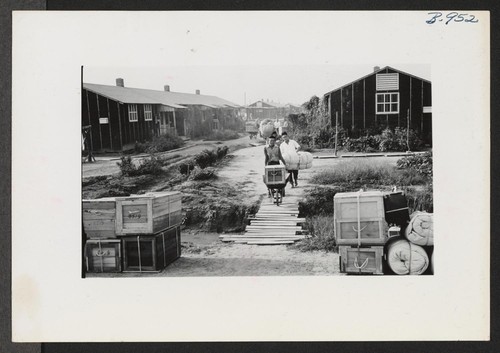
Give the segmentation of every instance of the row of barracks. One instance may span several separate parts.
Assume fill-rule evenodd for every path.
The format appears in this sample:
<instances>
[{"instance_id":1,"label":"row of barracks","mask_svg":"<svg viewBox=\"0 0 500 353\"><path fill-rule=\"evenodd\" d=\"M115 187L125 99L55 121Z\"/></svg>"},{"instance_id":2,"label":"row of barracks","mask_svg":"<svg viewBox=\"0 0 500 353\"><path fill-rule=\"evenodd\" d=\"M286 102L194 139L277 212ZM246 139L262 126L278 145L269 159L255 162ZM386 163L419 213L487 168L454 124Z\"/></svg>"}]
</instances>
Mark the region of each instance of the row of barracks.
<instances>
[{"instance_id":1,"label":"row of barracks","mask_svg":"<svg viewBox=\"0 0 500 353\"><path fill-rule=\"evenodd\" d=\"M89 147L96 152L118 152L133 148L135 142L142 142L150 140L155 136L171 133L187 137L194 138L206 136L215 130L228 129L240 131L244 128L244 122L241 116L241 107L229 101L215 96L203 95L197 89L194 94L174 92L170 91L170 87L166 85L163 90L142 89L125 87L123 78L118 78L115 86L86 83L82 83L82 129L87 132L85 138L89 139Z\"/></svg>"}]
</instances>

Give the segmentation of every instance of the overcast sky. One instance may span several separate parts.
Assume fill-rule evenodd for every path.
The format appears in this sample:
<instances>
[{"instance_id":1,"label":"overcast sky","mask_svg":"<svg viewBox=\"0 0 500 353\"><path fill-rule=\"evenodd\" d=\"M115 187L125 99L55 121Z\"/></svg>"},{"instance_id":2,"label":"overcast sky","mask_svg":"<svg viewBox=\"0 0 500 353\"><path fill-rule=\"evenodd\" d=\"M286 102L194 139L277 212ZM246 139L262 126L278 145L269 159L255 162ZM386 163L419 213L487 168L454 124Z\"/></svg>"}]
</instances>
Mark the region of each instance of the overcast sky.
<instances>
[{"instance_id":1,"label":"overcast sky","mask_svg":"<svg viewBox=\"0 0 500 353\"><path fill-rule=\"evenodd\" d=\"M321 96L325 93L357 79L372 72L374 66L389 66L431 81L431 65L384 63L375 63L373 65L335 66L329 65L288 66L286 65L274 66L192 66L138 67L134 68L126 67L84 67L84 82L109 85L116 85L115 78L123 78L126 87L162 90L164 85L170 85L170 90L175 92L192 93L199 89L202 94L213 95L223 98L240 105L250 104L260 99L267 99L284 104L288 103L297 104L302 104L314 95Z\"/></svg>"}]
</instances>

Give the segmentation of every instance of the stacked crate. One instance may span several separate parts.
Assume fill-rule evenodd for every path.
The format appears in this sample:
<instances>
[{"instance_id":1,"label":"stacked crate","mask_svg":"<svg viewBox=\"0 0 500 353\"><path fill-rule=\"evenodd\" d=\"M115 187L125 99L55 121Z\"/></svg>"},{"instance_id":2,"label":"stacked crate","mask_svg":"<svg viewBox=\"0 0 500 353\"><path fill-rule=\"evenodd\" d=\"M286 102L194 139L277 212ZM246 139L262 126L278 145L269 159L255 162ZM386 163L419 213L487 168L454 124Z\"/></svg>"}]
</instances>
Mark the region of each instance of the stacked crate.
<instances>
[{"instance_id":1,"label":"stacked crate","mask_svg":"<svg viewBox=\"0 0 500 353\"><path fill-rule=\"evenodd\" d=\"M340 262L340 270L345 273L366 274L383 274L382 263L384 252L384 245L387 239L387 225L385 221L383 198L383 194L379 191L375 191L361 192L337 193L334 197L334 226L336 241L339 246Z\"/></svg>"},{"instance_id":2,"label":"stacked crate","mask_svg":"<svg viewBox=\"0 0 500 353\"><path fill-rule=\"evenodd\" d=\"M164 192L139 195L134 195L127 197L109 198L83 201L83 224L87 239L85 250L85 259L88 272L141 272L160 271L181 256L180 224L182 220L181 209L181 192Z\"/></svg>"},{"instance_id":3,"label":"stacked crate","mask_svg":"<svg viewBox=\"0 0 500 353\"><path fill-rule=\"evenodd\" d=\"M124 272L155 272L160 271L173 261L180 257L180 226L182 218L181 213L181 194L177 192L167 192L163 193L155 193L126 197L116 198L116 232L122 239L124 250Z\"/></svg>"}]
</instances>

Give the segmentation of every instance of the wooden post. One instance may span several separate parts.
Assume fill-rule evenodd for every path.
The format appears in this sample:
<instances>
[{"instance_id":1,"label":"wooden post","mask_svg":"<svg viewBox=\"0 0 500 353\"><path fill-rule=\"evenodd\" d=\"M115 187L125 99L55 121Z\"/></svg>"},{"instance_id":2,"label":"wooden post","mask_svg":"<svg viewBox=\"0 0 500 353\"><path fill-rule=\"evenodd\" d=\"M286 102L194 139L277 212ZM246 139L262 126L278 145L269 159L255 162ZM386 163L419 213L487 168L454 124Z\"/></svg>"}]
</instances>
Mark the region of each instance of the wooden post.
<instances>
[{"instance_id":1,"label":"wooden post","mask_svg":"<svg viewBox=\"0 0 500 353\"><path fill-rule=\"evenodd\" d=\"M103 147L102 132L100 120L100 113L99 104L99 100L98 98L99 96L96 92L96 97L97 111L98 123L99 128L100 144L101 150L104 150Z\"/></svg>"},{"instance_id":2,"label":"wooden post","mask_svg":"<svg viewBox=\"0 0 500 353\"><path fill-rule=\"evenodd\" d=\"M120 150L123 150L123 141L122 134L121 117L120 106L118 101L115 103L117 104L118 114L119 130L120 146Z\"/></svg>"},{"instance_id":3,"label":"wooden post","mask_svg":"<svg viewBox=\"0 0 500 353\"><path fill-rule=\"evenodd\" d=\"M176 120L175 109L172 110L173 113L173 117L174 129L177 135L176 123Z\"/></svg>"},{"instance_id":4,"label":"wooden post","mask_svg":"<svg viewBox=\"0 0 500 353\"><path fill-rule=\"evenodd\" d=\"M423 114L424 100L423 93L424 87L424 83L421 79L421 126L420 135L422 138L423 134Z\"/></svg>"},{"instance_id":5,"label":"wooden post","mask_svg":"<svg viewBox=\"0 0 500 353\"><path fill-rule=\"evenodd\" d=\"M343 121L343 108L342 93L342 89L341 87L340 94L340 114L341 124Z\"/></svg>"},{"instance_id":6,"label":"wooden post","mask_svg":"<svg viewBox=\"0 0 500 353\"><path fill-rule=\"evenodd\" d=\"M351 109L352 123L351 130L354 130L355 123L354 120L354 82L351 87L352 92L351 93Z\"/></svg>"},{"instance_id":7,"label":"wooden post","mask_svg":"<svg viewBox=\"0 0 500 353\"><path fill-rule=\"evenodd\" d=\"M363 80L363 129L367 130L366 129L366 105L365 88L365 80Z\"/></svg>"},{"instance_id":8,"label":"wooden post","mask_svg":"<svg viewBox=\"0 0 500 353\"><path fill-rule=\"evenodd\" d=\"M408 151L407 149L408 153L410 151L409 136L409 131L410 131L408 127L407 129L407 143ZM407 127L409 123L410 112L410 109L407 109Z\"/></svg>"},{"instance_id":9,"label":"wooden post","mask_svg":"<svg viewBox=\"0 0 500 353\"><path fill-rule=\"evenodd\" d=\"M113 141L111 125L111 117L109 105L109 100L110 99L106 98L107 102L108 122L109 131L110 139L110 147L113 151Z\"/></svg>"},{"instance_id":10,"label":"wooden post","mask_svg":"<svg viewBox=\"0 0 500 353\"><path fill-rule=\"evenodd\" d=\"M337 152L338 136L338 111L336 111L335 114L336 119L335 120L335 143L334 156L337 156Z\"/></svg>"},{"instance_id":11,"label":"wooden post","mask_svg":"<svg viewBox=\"0 0 500 353\"><path fill-rule=\"evenodd\" d=\"M409 104L410 108L409 109L409 118L407 122L407 128L409 131L411 122L412 103L412 79L410 76L410 97Z\"/></svg>"}]
</instances>

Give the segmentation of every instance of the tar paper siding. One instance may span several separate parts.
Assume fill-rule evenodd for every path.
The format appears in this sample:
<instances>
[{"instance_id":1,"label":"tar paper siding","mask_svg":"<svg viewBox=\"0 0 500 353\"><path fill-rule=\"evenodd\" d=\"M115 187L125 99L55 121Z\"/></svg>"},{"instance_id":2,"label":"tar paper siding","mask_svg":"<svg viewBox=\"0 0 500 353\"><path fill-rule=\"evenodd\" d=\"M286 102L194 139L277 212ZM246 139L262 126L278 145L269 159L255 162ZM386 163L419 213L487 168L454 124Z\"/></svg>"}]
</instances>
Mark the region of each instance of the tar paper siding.
<instances>
[{"instance_id":1,"label":"tar paper siding","mask_svg":"<svg viewBox=\"0 0 500 353\"><path fill-rule=\"evenodd\" d=\"M432 106L431 97L431 83L413 76L387 68L377 73L386 74L398 74L399 90L377 90L377 78L376 73L354 82L328 94L327 97L331 102L330 110L332 125L335 126L335 113L338 112L339 126L346 130L350 137L358 137L363 131L377 126L394 128L398 127L407 128L407 114L409 114L410 125L426 143L431 144L432 136L432 113L423 113L423 106ZM399 93L399 113L376 114L376 93L394 93ZM390 85L395 82L388 80Z\"/></svg>"},{"instance_id":2,"label":"tar paper siding","mask_svg":"<svg viewBox=\"0 0 500 353\"><path fill-rule=\"evenodd\" d=\"M138 121L134 122L129 122L128 104L124 104L95 93L84 88L82 96L82 126L91 125L92 137L91 145L94 152L121 151L132 146L136 142L143 142L149 140L154 136L155 118L158 109L156 105L152 105L153 120L147 122L144 117L144 104L137 104ZM107 122L103 119L107 117Z\"/></svg>"}]
</instances>

